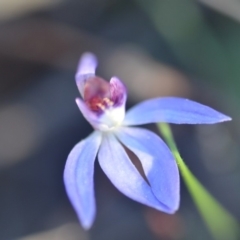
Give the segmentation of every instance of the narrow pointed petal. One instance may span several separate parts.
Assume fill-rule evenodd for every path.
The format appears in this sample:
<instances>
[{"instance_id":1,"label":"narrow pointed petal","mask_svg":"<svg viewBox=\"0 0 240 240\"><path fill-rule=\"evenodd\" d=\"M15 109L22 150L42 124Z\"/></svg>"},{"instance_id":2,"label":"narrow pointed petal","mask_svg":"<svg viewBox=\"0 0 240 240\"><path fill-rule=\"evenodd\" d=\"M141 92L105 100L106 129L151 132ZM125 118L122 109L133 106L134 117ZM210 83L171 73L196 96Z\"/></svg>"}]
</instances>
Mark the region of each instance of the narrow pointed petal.
<instances>
[{"instance_id":1,"label":"narrow pointed petal","mask_svg":"<svg viewBox=\"0 0 240 240\"><path fill-rule=\"evenodd\" d=\"M75 77L78 88L83 98L84 85L86 80L90 77L95 76L95 72L97 65L97 59L95 55L91 53L84 53L81 58L78 65L77 71Z\"/></svg>"},{"instance_id":2,"label":"narrow pointed petal","mask_svg":"<svg viewBox=\"0 0 240 240\"><path fill-rule=\"evenodd\" d=\"M152 188L152 190L157 199L171 210L172 213L176 211L179 207L180 194L179 191L179 172L174 158L169 149L163 141L154 133L148 130L139 128L120 128L116 133L117 136L122 143L134 153L139 159L142 165L145 174Z\"/></svg>"},{"instance_id":3,"label":"narrow pointed petal","mask_svg":"<svg viewBox=\"0 0 240 240\"><path fill-rule=\"evenodd\" d=\"M179 124L212 124L231 120L231 118L209 107L193 101L187 99L171 97L166 97L164 98L159 98L147 100L140 103L131 109L127 112L123 124L127 126L132 125L137 125L151 123L161 122L165 122Z\"/></svg>"},{"instance_id":4,"label":"narrow pointed petal","mask_svg":"<svg viewBox=\"0 0 240 240\"><path fill-rule=\"evenodd\" d=\"M99 132L95 132L83 140L74 147L70 153L67 160L64 172L64 180L66 191L82 225L85 229L89 229L94 221L96 209L95 203L93 175L94 171L94 161L96 157L101 141L101 135Z\"/></svg>"},{"instance_id":5,"label":"narrow pointed petal","mask_svg":"<svg viewBox=\"0 0 240 240\"><path fill-rule=\"evenodd\" d=\"M150 186L146 182L132 163L124 149L113 134L105 134L98 156L99 162L101 167L116 188L124 194L130 198L141 203L165 212L170 213L171 209L159 202L151 190Z\"/></svg>"}]
</instances>

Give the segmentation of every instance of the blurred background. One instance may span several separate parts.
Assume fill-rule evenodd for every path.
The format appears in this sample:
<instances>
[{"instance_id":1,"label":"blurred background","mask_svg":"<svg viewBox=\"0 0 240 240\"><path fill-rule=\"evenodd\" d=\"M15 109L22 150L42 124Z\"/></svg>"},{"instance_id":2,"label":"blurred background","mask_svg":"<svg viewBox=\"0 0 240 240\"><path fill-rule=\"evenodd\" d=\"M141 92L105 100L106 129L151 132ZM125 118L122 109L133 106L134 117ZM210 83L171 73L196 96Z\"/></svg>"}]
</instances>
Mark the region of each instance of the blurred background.
<instances>
[{"instance_id":1,"label":"blurred background","mask_svg":"<svg viewBox=\"0 0 240 240\"><path fill-rule=\"evenodd\" d=\"M166 96L178 96L188 98L210 106L232 117L232 122L209 126L172 126L177 143L182 156L191 170L216 199L232 214L240 220L240 164L239 160L240 156L240 112L239 108L240 92L240 1L235 0L107 0L0 0L0 240L41 240L45 239L60 240L161 240L208 240L212 239L184 185L181 186L181 208L175 215L168 215L139 204L125 197L113 187L96 162L95 171L95 184L97 203L97 216L93 228L87 232L82 229L70 204L66 195L62 178L66 158L73 146L88 135L92 130L79 111L74 101L79 95L74 79L75 70L80 56L84 51L92 51L98 56L100 64L97 74L107 79L114 75L120 77L128 87L129 94L127 107L147 98ZM155 126L148 126L154 130Z\"/></svg>"}]
</instances>

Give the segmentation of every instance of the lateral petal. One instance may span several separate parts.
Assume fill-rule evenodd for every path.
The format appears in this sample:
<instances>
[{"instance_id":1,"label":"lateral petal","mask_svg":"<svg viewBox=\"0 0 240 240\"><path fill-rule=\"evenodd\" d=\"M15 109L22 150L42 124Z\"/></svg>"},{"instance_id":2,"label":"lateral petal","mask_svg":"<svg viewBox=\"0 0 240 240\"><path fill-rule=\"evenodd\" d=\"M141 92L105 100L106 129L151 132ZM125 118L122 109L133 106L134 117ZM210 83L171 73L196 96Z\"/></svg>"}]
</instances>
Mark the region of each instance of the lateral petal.
<instances>
[{"instance_id":1,"label":"lateral petal","mask_svg":"<svg viewBox=\"0 0 240 240\"><path fill-rule=\"evenodd\" d=\"M130 198L141 203L165 212L170 213L172 209L170 209L162 203L157 200L150 187L137 170L129 158L123 147L121 145L117 140L113 134L105 134L100 149L98 156L98 159L101 167L113 184L117 189Z\"/></svg>"},{"instance_id":2,"label":"lateral petal","mask_svg":"<svg viewBox=\"0 0 240 240\"><path fill-rule=\"evenodd\" d=\"M172 213L176 211L179 207L180 196L179 189L179 173L177 165L172 154L166 144L154 133L148 130L139 128L120 128L116 133L116 135L122 143L134 153L139 159L142 165L145 174L151 186L153 192L157 199L162 203L169 208Z\"/></svg>"},{"instance_id":3,"label":"lateral petal","mask_svg":"<svg viewBox=\"0 0 240 240\"><path fill-rule=\"evenodd\" d=\"M212 124L231 120L231 118L209 107L193 101L187 99L171 97L165 97L163 98L157 98L144 101L138 104L129 110L126 114L123 124L127 126L134 125L139 125L143 124L161 122L165 122L179 124Z\"/></svg>"},{"instance_id":4,"label":"lateral petal","mask_svg":"<svg viewBox=\"0 0 240 240\"><path fill-rule=\"evenodd\" d=\"M116 77L112 77L110 80L110 85L111 99L114 103L116 108L116 106L118 106L123 107L125 110L125 105L127 97L127 89L126 87L121 80Z\"/></svg>"},{"instance_id":5,"label":"lateral petal","mask_svg":"<svg viewBox=\"0 0 240 240\"><path fill-rule=\"evenodd\" d=\"M95 216L96 208L94 192L94 184L93 179L94 167L94 163L101 141L102 137L100 132L95 131L88 137L77 144L72 150L69 155L65 166L64 173L64 180L66 191L71 202L83 227L86 229L90 228L94 220Z\"/></svg>"}]
</instances>

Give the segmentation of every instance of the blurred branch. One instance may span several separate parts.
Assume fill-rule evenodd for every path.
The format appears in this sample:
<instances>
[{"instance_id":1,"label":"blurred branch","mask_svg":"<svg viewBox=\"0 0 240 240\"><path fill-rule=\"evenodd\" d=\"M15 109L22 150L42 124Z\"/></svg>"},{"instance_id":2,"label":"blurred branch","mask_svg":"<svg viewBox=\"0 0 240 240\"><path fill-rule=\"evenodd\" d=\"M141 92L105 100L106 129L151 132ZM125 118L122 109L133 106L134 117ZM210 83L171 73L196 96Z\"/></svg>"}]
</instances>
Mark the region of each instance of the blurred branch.
<instances>
[{"instance_id":1,"label":"blurred branch","mask_svg":"<svg viewBox=\"0 0 240 240\"><path fill-rule=\"evenodd\" d=\"M227 0L229 1L223 0L198 0L202 3L213 9L222 13L235 20L240 21L240 1L236 0Z\"/></svg>"},{"instance_id":2,"label":"blurred branch","mask_svg":"<svg viewBox=\"0 0 240 240\"><path fill-rule=\"evenodd\" d=\"M62 68L70 69L77 64L80 55L84 50L92 51L98 54L100 49L105 48L103 42L99 39L83 32L78 29L70 27L70 26L52 21L48 21L41 19L35 19L19 21L18 23L1 27L0 42L0 53L6 56L49 65Z\"/></svg>"},{"instance_id":3,"label":"blurred branch","mask_svg":"<svg viewBox=\"0 0 240 240\"><path fill-rule=\"evenodd\" d=\"M43 240L47 239L56 240L67 240L65 239L72 240L85 240L89 239L88 236L87 232L82 230L77 223L68 223L47 231L42 231L38 233L33 234L29 236L24 237L17 240Z\"/></svg>"},{"instance_id":4,"label":"blurred branch","mask_svg":"<svg viewBox=\"0 0 240 240\"><path fill-rule=\"evenodd\" d=\"M35 1L29 0L10 0L6 1L4 0L0 0L0 20L6 20L17 17L26 13L41 9L50 7L61 2L63 0L33 0Z\"/></svg>"}]
</instances>

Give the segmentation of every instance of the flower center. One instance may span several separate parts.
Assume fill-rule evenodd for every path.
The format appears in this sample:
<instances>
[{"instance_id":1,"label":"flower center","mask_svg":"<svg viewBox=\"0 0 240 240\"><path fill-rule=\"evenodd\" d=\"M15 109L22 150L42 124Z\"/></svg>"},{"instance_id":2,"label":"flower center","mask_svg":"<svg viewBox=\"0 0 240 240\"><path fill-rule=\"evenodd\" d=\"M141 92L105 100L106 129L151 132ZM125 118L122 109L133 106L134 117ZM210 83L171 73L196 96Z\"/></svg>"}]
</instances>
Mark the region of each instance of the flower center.
<instances>
[{"instance_id":1,"label":"flower center","mask_svg":"<svg viewBox=\"0 0 240 240\"><path fill-rule=\"evenodd\" d=\"M100 110L104 111L107 108L113 105L113 103L110 99L106 98L102 98L104 99L98 97L94 97L92 98L88 101L86 102L89 108L93 111L102 111Z\"/></svg>"},{"instance_id":2,"label":"flower center","mask_svg":"<svg viewBox=\"0 0 240 240\"><path fill-rule=\"evenodd\" d=\"M114 102L111 100L110 85L110 84L101 78L99 77L94 76L94 77L89 78L85 84L84 89L84 100L87 105L92 111L96 112L103 111L108 108L112 106L113 106Z\"/></svg>"}]
</instances>

